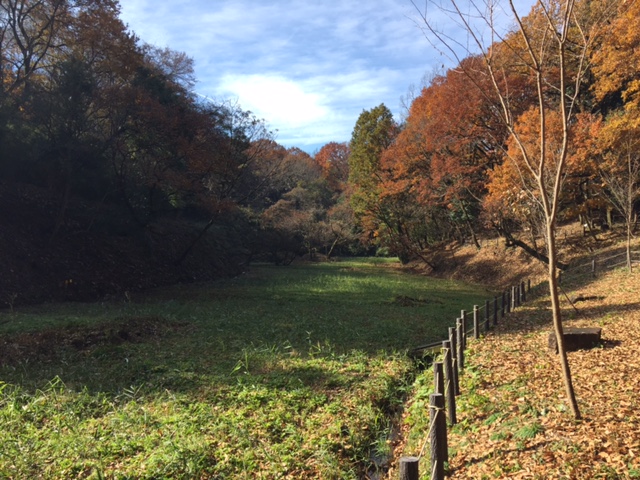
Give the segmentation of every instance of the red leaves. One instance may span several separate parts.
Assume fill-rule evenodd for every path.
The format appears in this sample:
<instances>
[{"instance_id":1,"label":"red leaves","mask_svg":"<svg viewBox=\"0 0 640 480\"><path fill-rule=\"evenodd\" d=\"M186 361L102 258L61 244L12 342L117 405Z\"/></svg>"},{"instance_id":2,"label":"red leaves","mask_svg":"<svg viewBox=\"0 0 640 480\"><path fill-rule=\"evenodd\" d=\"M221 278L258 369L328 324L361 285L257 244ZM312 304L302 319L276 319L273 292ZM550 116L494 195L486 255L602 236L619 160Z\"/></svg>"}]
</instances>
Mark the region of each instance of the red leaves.
<instances>
[{"instance_id":1,"label":"red leaves","mask_svg":"<svg viewBox=\"0 0 640 480\"><path fill-rule=\"evenodd\" d=\"M322 174L332 189L337 191L341 191L345 189L349 173L349 168L348 161L350 153L349 145L345 143L330 142L322 147L315 155L314 159L322 169Z\"/></svg>"}]
</instances>

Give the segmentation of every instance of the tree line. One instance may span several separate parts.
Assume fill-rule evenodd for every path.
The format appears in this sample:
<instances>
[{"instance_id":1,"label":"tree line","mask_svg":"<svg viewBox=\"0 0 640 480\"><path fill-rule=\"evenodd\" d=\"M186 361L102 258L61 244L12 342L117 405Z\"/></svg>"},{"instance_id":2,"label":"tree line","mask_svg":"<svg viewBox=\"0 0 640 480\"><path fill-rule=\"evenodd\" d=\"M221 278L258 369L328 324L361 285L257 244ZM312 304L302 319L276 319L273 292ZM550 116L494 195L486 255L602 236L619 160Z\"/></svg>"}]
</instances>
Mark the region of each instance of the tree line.
<instances>
[{"instance_id":1,"label":"tree line","mask_svg":"<svg viewBox=\"0 0 640 480\"><path fill-rule=\"evenodd\" d=\"M543 189L551 192L554 176L558 174L558 222L579 221L589 234L621 218L630 236L636 222L640 187L640 138L639 89L640 2L634 1L579 0L575 2L541 0L504 35L497 30L487 4L497 8L500 2L471 3L469 16L452 1L446 9L433 1L433 8L442 7L471 39L476 51L459 53L460 44L430 24L425 11L420 11L426 35L454 61L455 67L435 74L411 103L405 121L397 122L384 104L362 113L353 131L350 162L351 202L360 225L378 242L388 246L403 259L422 257L437 267L432 251L453 240L478 244L478 232L493 232L543 261L548 262L544 237L544 200L537 183L543 175ZM487 46L475 35L472 17L480 18L493 39ZM561 29L567 2L572 4L565 33ZM565 34L561 55L551 40ZM542 155L542 163L533 166L530 158ZM564 167L559 171L553 171L561 159Z\"/></svg>"},{"instance_id":2,"label":"tree line","mask_svg":"<svg viewBox=\"0 0 640 480\"><path fill-rule=\"evenodd\" d=\"M639 1L576 0L562 60L550 50L548 19L560 24L563 1L537 2L518 28L493 37L492 43L463 54L451 49L454 67L434 75L409 105L405 119L398 122L384 104L361 112L348 143L330 142L313 155L277 144L265 121L229 101L205 99L194 93L195 78L193 60L184 53L147 44L121 22L118 0L3 0L0 4L0 171L3 183L28 183L50 191L56 201L43 236L56 241L81 227L69 219L70 205L79 199L89 201L96 213L82 228L122 229L114 224L124 215L129 221L126 228L154 235L162 221L177 221L193 232L175 260L180 263L204 237L233 232L226 248L242 252L245 260L257 258L287 264L299 255L391 253L406 261L419 258L437 269L437 251L452 241L478 243L478 233L494 232L543 261L547 261L543 202L526 159L537 154L549 159L543 169L558 163L556 153L564 148L567 158L560 175L558 221L580 221L591 233L617 216L624 219L630 237L637 218L640 162L638 131L640 11ZM570 96L570 115L561 115L561 104ZM438 38L425 17L425 31Z\"/></svg>"},{"instance_id":3,"label":"tree line","mask_svg":"<svg viewBox=\"0 0 640 480\"><path fill-rule=\"evenodd\" d=\"M160 234L162 222L177 222L192 233L174 261L181 262L203 238L224 231L234 239L225 248L243 253L244 261L257 257L283 264L306 252L345 253L357 248L350 206L343 193L346 187L349 145L331 142L313 156L297 148L279 146L265 121L227 100L207 100L194 93L195 79L193 60L184 53L147 44L122 24L118 0L1 0L0 5L0 176L2 184L31 184L50 193L55 203L42 235L50 241L60 241L80 229L122 234L122 218L126 217L125 235L140 230L151 236ZM73 205L82 200L93 211L92 218L81 225L70 214Z\"/></svg>"}]
</instances>

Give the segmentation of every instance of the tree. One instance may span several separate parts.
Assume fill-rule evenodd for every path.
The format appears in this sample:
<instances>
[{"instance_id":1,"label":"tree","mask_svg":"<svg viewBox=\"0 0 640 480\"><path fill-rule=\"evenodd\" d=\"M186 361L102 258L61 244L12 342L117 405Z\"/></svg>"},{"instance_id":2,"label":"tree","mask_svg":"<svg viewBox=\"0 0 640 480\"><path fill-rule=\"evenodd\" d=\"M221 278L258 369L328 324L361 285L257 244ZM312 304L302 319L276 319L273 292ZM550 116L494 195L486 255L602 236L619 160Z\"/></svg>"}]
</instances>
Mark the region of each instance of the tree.
<instances>
[{"instance_id":1,"label":"tree","mask_svg":"<svg viewBox=\"0 0 640 480\"><path fill-rule=\"evenodd\" d=\"M336 204L329 208L326 215L325 225L325 231L327 234L327 241L324 246L327 259L331 258L335 252L342 248L357 244L358 239L358 235L355 223L353 211L349 203L347 196L343 195L337 200Z\"/></svg>"},{"instance_id":2,"label":"tree","mask_svg":"<svg viewBox=\"0 0 640 480\"><path fill-rule=\"evenodd\" d=\"M597 152L604 161L599 166L599 172L605 184L604 190L609 201L624 215L627 235L627 266L631 270L630 244L634 220L635 204L640 196L640 157L638 153L640 145L640 115L637 110L640 106L640 74L636 66L640 60L640 1L620 2L617 17L609 25L605 26L603 40L599 48L593 50L592 57L596 79L593 88L603 110L611 112L605 124L600 126L597 137Z\"/></svg>"},{"instance_id":3,"label":"tree","mask_svg":"<svg viewBox=\"0 0 640 480\"><path fill-rule=\"evenodd\" d=\"M0 4L0 89L3 94L11 93L20 88L28 90L28 84L31 78L46 61L49 52L56 44L59 24L68 12L69 3L65 0L3 0Z\"/></svg>"},{"instance_id":4,"label":"tree","mask_svg":"<svg viewBox=\"0 0 640 480\"><path fill-rule=\"evenodd\" d=\"M591 56L595 78L593 89L602 109L606 112L622 106L628 111L640 108L640 73L637 66L640 61L640 3L636 1L622 1L617 4L618 11L615 19L611 22L602 26L602 41L598 48L592 50Z\"/></svg>"},{"instance_id":5,"label":"tree","mask_svg":"<svg viewBox=\"0 0 640 480\"><path fill-rule=\"evenodd\" d=\"M476 88L464 71L468 69L482 70L482 60L476 57L470 57L463 60L463 69L450 69L442 75L434 77L432 81L413 102L402 132L383 158L385 166L390 172L389 189L394 187L399 194L409 188L417 201L432 211L440 210L446 223L462 242L470 236L475 245L479 247L476 235L481 198L484 194L487 171L499 160L497 153L506 136L506 131L497 120L492 112L493 103ZM485 90L491 88L487 83Z\"/></svg>"},{"instance_id":6,"label":"tree","mask_svg":"<svg viewBox=\"0 0 640 480\"><path fill-rule=\"evenodd\" d=\"M383 104L372 109L361 113L355 125L350 143L349 170L349 184L352 189L351 202L357 221L364 229L366 238L377 238L381 232L380 225L392 225L391 213L380 198L380 189L383 176L381 165L381 157L384 151L392 144L396 137L399 129L393 118L391 111Z\"/></svg>"},{"instance_id":7,"label":"tree","mask_svg":"<svg viewBox=\"0 0 640 480\"><path fill-rule=\"evenodd\" d=\"M613 114L599 132L598 140L602 161L599 165L599 172L604 184L603 189L609 201L624 217L626 233L626 250L627 268L632 271L631 250L631 242L635 220L634 216L636 203L640 198L640 122L634 119L635 115L626 112L621 114Z\"/></svg>"},{"instance_id":8,"label":"tree","mask_svg":"<svg viewBox=\"0 0 640 480\"><path fill-rule=\"evenodd\" d=\"M290 190L284 194L276 203L265 210L260 217L260 223L263 234L262 249L270 252L272 259L275 263L286 263L302 253L307 253L312 260L315 256L316 252L336 242L335 237L335 232L327 219L328 206L330 202L330 193L318 170L315 180L310 177L305 180L301 180ZM302 162L300 166L304 167L307 162ZM302 158L298 157L299 163Z\"/></svg>"},{"instance_id":9,"label":"tree","mask_svg":"<svg viewBox=\"0 0 640 480\"><path fill-rule=\"evenodd\" d=\"M349 175L349 163L350 149L347 143L330 142L322 147L314 156L316 163L321 167L323 176L328 183L330 188L339 193L345 190Z\"/></svg>"},{"instance_id":10,"label":"tree","mask_svg":"<svg viewBox=\"0 0 640 480\"><path fill-rule=\"evenodd\" d=\"M104 174L101 155L96 146L99 142L95 135L97 123L95 105L96 82L90 69L82 60L72 58L58 64L50 77L50 82L42 88L38 88L38 94L34 109L43 127L47 147L43 153L47 158L45 169L49 183L54 191L61 192L61 200L51 238L56 236L64 223L70 195L74 187L79 187L84 182L91 182L84 187L88 192L91 188L100 190L97 172Z\"/></svg>"},{"instance_id":11,"label":"tree","mask_svg":"<svg viewBox=\"0 0 640 480\"><path fill-rule=\"evenodd\" d=\"M498 6L494 1L482 2L487 8L480 8L479 2L469 1L471 8L484 24L493 38L500 38L503 44L517 53L518 64L511 64L509 56L501 56L499 50L483 43L482 36L472 23L471 15L464 14L457 0L451 0L449 12L464 29L479 51L493 88L493 92L499 100L498 112L514 147L506 156L519 167L522 187L535 201L543 216L548 259L548 278L554 329L558 347L566 394L573 416L581 418L566 352L558 291L557 267L556 228L567 158L570 150L570 126L575 117L579 94L584 84L589 51L598 30L599 22L606 18L606 5L601 9L593 9L591 17L585 18L578 15L579 6L575 0L538 0L529 16L524 18L519 15L512 0L508 9L517 29L518 45L505 43L497 29L493 13ZM534 83L538 106L526 113L526 117L513 113L512 98L518 92L510 86L508 72L515 69L522 72ZM437 29L426 16L426 12L421 13L428 33L455 59L459 45ZM523 134L534 117L538 126L535 145L527 142ZM547 128L550 115L559 122L560 134L557 138ZM559 148L550 149L547 143L553 138ZM467 69L467 74L473 79L474 72Z\"/></svg>"}]
</instances>

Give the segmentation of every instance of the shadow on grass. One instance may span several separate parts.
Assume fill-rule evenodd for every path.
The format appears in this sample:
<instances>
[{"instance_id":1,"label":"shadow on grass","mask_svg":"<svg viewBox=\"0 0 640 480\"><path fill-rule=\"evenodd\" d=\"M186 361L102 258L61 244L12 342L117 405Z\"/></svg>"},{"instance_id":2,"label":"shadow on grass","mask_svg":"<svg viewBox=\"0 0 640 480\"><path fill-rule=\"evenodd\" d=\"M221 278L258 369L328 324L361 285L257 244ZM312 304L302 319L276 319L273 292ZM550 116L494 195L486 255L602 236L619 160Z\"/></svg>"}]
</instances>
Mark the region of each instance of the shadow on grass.
<instances>
[{"instance_id":1,"label":"shadow on grass","mask_svg":"<svg viewBox=\"0 0 640 480\"><path fill-rule=\"evenodd\" d=\"M57 376L72 388L114 393L141 384L155 390L196 391L212 383L223 385L237 381L237 368L249 355L259 358L258 350L263 350L268 361L296 351L303 358L310 359L319 353L326 358L360 352L366 358L389 357L444 337L462 307L469 308L487 294L480 289L454 282L401 274L386 265L355 261L284 268L259 267L236 279L197 285L179 286L136 295L122 303L49 305L17 312L5 334L0 334L0 379L34 390ZM329 384L337 378L318 379L319 384ZM328 346L333 350L329 356L325 350Z\"/></svg>"},{"instance_id":2,"label":"shadow on grass","mask_svg":"<svg viewBox=\"0 0 640 480\"><path fill-rule=\"evenodd\" d=\"M257 384L269 389L296 390L307 388L318 392L352 387L368 375L367 368L375 357L389 359L395 354L381 349L340 351L327 340L310 345L308 339L300 341L303 349L298 350L288 343L280 346L253 344L240 348L215 348L214 340L191 324L173 322L157 317L143 317L125 321L92 326L72 327L0 336L0 377L3 381L21 386L25 392L35 393L54 378L59 378L69 389L117 396L133 388L140 388L147 393L160 393L170 391L174 393L193 394L217 388L235 387L239 384Z\"/></svg>"}]
</instances>

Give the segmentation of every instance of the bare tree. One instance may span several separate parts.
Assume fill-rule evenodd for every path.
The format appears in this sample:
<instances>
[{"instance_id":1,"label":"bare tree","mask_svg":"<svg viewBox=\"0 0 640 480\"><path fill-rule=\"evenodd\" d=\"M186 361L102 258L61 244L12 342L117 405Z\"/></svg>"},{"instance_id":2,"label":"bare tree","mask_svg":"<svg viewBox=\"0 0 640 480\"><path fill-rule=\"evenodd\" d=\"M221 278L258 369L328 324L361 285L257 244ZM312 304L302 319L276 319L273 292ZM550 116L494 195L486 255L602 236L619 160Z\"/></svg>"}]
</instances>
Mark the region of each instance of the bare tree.
<instances>
[{"instance_id":1,"label":"bare tree","mask_svg":"<svg viewBox=\"0 0 640 480\"><path fill-rule=\"evenodd\" d=\"M3 0L0 5L0 87L6 92L11 92L19 87L28 85L29 78L41 67L50 49L55 46L56 36L60 20L66 13L67 2L63 0L39 0L35 1L21 0ZM11 72L11 78L6 78L7 72Z\"/></svg>"},{"instance_id":2,"label":"bare tree","mask_svg":"<svg viewBox=\"0 0 640 480\"><path fill-rule=\"evenodd\" d=\"M423 10L414 3L420 15L426 35L434 45L458 64L458 68L471 78L474 84L496 103L495 112L509 133L511 148L504 151L519 172L523 188L535 199L544 219L544 233L548 256L548 275L554 330L557 341L566 394L573 415L577 418L581 416L576 398L564 340L557 279L558 257L556 242L556 226L568 155L571 148L570 129L576 113L578 100L588 68L588 53L597 36L597 22L604 20L604 10L597 12L599 19L578 10L577 0L537 0L529 16L523 17L517 10L514 0L508 0L503 10L498 0L428 0ZM515 106L519 92L514 79L522 80L525 75L536 93L537 104L528 111L530 125L535 118L534 141L527 137L519 124L522 114ZM466 34L466 43L456 38L454 34L438 28L433 20L433 12L426 11L434 6L437 13L454 21ZM483 61L483 71L464 70L468 64L461 62L462 55L478 55ZM515 31L503 35L498 25L507 19L515 26ZM554 130L548 126L552 117L557 126ZM492 87L490 92L486 90L486 79ZM485 41L485 35L490 36L490 42ZM547 148L551 142L555 148Z\"/></svg>"},{"instance_id":3,"label":"bare tree","mask_svg":"<svg viewBox=\"0 0 640 480\"><path fill-rule=\"evenodd\" d=\"M626 230L626 254L627 268L632 272L631 249L631 242L635 220L635 205L640 196L640 136L637 128L623 116L611 119L603 129L601 137L604 145L604 162L600 164L599 173L604 183L604 192L610 204L621 212L624 217Z\"/></svg>"}]
</instances>

